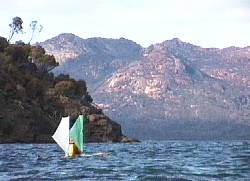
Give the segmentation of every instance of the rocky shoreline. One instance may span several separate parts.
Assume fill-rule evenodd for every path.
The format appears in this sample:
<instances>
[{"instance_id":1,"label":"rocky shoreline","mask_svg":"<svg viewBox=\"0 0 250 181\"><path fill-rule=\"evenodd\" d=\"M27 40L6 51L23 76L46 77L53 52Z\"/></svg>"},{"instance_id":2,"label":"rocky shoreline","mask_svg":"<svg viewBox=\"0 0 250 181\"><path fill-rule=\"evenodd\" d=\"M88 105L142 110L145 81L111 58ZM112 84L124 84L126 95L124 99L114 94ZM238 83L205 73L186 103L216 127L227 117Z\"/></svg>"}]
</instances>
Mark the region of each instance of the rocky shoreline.
<instances>
[{"instance_id":1,"label":"rocky shoreline","mask_svg":"<svg viewBox=\"0 0 250 181\"><path fill-rule=\"evenodd\" d=\"M87 142L130 142L137 141L127 137L122 134L121 126L104 114L100 108L96 107L90 95L89 95L85 81L81 80L77 81L66 75L54 76L49 70L58 65L53 56L47 55L42 47L27 45L23 43L15 44L9 44L5 38L0 37L0 110L0 143L53 143L52 136L63 116L69 116L73 118L81 114L85 115L88 119L87 126Z\"/></svg>"}]
</instances>

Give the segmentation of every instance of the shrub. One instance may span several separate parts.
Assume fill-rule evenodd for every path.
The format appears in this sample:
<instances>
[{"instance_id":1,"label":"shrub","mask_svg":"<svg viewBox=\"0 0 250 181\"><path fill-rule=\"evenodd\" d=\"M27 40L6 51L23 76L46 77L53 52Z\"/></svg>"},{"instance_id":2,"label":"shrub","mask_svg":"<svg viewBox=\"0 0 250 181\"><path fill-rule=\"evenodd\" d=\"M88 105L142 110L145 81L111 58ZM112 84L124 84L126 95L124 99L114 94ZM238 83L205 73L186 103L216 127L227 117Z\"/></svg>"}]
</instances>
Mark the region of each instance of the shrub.
<instances>
[{"instance_id":1,"label":"shrub","mask_svg":"<svg viewBox=\"0 0 250 181\"><path fill-rule=\"evenodd\" d=\"M26 88L27 93L31 98L35 98L40 97L44 95L44 88L41 81L40 80L36 78L33 78L27 83Z\"/></svg>"},{"instance_id":2,"label":"shrub","mask_svg":"<svg viewBox=\"0 0 250 181\"><path fill-rule=\"evenodd\" d=\"M7 55L11 56L13 60L17 61L28 62L28 58L30 53L30 46L28 45L12 45L8 46L5 50Z\"/></svg>"},{"instance_id":3,"label":"shrub","mask_svg":"<svg viewBox=\"0 0 250 181\"><path fill-rule=\"evenodd\" d=\"M59 65L55 60L54 56L45 54L45 49L40 46L35 46L37 47L32 47L30 55L30 57L33 63L35 63L39 71L43 73L46 73L50 71L55 68L55 67Z\"/></svg>"},{"instance_id":4,"label":"shrub","mask_svg":"<svg viewBox=\"0 0 250 181\"><path fill-rule=\"evenodd\" d=\"M8 47L9 44L6 38L2 37L0 37L0 52L3 52L6 47Z\"/></svg>"},{"instance_id":5,"label":"shrub","mask_svg":"<svg viewBox=\"0 0 250 181\"><path fill-rule=\"evenodd\" d=\"M75 93L75 90L76 86L74 82L72 81L68 81L64 80L66 81L61 81L57 83L56 82L55 89L55 94L57 95L61 95L69 97L73 97Z\"/></svg>"},{"instance_id":6,"label":"shrub","mask_svg":"<svg viewBox=\"0 0 250 181\"><path fill-rule=\"evenodd\" d=\"M86 82L82 80L80 80L76 82L76 87L75 94L79 97L81 97L87 93L87 89Z\"/></svg>"},{"instance_id":7,"label":"shrub","mask_svg":"<svg viewBox=\"0 0 250 181\"><path fill-rule=\"evenodd\" d=\"M55 81L58 82L65 80L69 80L70 78L71 77L67 74L68 75L63 74L59 74L56 78L55 76Z\"/></svg>"}]
</instances>

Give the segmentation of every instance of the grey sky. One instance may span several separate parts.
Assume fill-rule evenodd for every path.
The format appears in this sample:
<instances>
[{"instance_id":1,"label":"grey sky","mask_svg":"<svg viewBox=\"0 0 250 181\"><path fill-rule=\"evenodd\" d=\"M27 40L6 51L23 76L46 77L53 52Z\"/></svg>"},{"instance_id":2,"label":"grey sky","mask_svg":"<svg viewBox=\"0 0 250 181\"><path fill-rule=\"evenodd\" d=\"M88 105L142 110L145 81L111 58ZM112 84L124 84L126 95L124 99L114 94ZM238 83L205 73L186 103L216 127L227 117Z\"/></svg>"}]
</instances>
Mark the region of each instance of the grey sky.
<instances>
[{"instance_id":1,"label":"grey sky","mask_svg":"<svg viewBox=\"0 0 250 181\"><path fill-rule=\"evenodd\" d=\"M40 35L35 38L36 41L42 41L62 33L68 32L73 33L83 38L95 37L118 38L122 37L130 39L137 42L145 47L151 44L178 37L182 40L205 47L225 47L233 45L236 46L245 46L250 45L250 0L87 0L7 0L9 1L2 0L0 10L1 15L0 18L1 25L0 36L8 37L9 29L8 25L11 21L13 17L18 16L22 18L24 22L24 28L27 33L23 35L15 36L14 40L21 39L28 39L28 28L29 24L32 20L36 20L45 27Z\"/></svg>"}]
</instances>

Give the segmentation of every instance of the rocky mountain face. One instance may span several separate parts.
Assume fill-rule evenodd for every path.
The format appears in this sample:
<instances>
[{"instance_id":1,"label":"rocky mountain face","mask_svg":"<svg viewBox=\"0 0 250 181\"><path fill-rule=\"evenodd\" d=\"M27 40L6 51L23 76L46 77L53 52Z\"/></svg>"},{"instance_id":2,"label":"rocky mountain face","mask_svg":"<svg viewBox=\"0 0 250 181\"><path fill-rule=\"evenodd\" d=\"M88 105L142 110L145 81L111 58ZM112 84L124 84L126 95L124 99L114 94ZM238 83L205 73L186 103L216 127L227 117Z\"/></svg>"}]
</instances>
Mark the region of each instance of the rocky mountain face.
<instances>
[{"instance_id":1,"label":"rocky mountain face","mask_svg":"<svg viewBox=\"0 0 250 181\"><path fill-rule=\"evenodd\" d=\"M141 58L143 53L143 48L139 45L132 41L123 38L117 39L93 38L83 39L72 34L60 34L59 36L55 37L44 42L39 44L44 47L49 54L53 54L57 60L61 65L54 70L55 74L65 73L70 74L73 78L78 79L84 79L87 83L90 90L94 90L100 85L116 71L120 68L125 66L134 61Z\"/></svg>"},{"instance_id":2,"label":"rocky mountain face","mask_svg":"<svg viewBox=\"0 0 250 181\"><path fill-rule=\"evenodd\" d=\"M204 48L183 42L178 39L173 39L156 44L144 49L129 40L122 40L130 43L125 47L127 51L122 51L117 47L116 51L108 51L117 53L112 57L119 56L119 51L128 53L131 52L130 57L113 59L119 66L107 65L107 59L97 56L98 52L103 52L103 50L96 51L95 58L91 58L92 54L87 58L81 55L77 58L73 57L69 59L65 58L64 63L61 63L61 67L67 68L59 71L68 73L73 75L72 71L83 65L88 61L88 70L82 70L82 74L86 75L85 71L92 72L88 80L93 82L94 89L92 93L95 100L102 109L112 118L120 123L124 129L125 133L131 136L142 139L250 139L250 133L250 47L241 48L231 47L223 49L211 48ZM48 44L44 47L57 47L58 41L54 45ZM75 60L79 64L72 64ZM104 39L97 38L98 42ZM106 46L97 46L102 49ZM97 77L93 75L106 75ZM97 83L92 80L99 80ZM70 45L72 41L66 43ZM137 52L133 56L133 52Z\"/></svg>"},{"instance_id":3,"label":"rocky mountain face","mask_svg":"<svg viewBox=\"0 0 250 181\"><path fill-rule=\"evenodd\" d=\"M250 65L250 46L242 48L234 47L230 47L222 49L214 48L203 48L187 43L183 42L177 38L172 40L166 41L161 44L169 48L167 49L176 57L184 60L188 60L191 64L212 77L222 80L226 81L233 85L242 85L246 87L250 87L250 79L249 75Z\"/></svg>"}]
</instances>

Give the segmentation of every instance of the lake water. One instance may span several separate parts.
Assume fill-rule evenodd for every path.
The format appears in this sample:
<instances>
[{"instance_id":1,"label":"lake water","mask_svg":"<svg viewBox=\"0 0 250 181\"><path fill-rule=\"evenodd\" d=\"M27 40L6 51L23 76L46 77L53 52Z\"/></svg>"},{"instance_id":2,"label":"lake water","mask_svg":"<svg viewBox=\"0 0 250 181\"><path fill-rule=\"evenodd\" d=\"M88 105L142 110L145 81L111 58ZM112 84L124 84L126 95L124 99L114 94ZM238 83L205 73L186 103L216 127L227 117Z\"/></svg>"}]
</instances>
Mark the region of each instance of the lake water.
<instances>
[{"instance_id":1,"label":"lake water","mask_svg":"<svg viewBox=\"0 0 250 181\"><path fill-rule=\"evenodd\" d=\"M250 180L250 141L220 142L199 142L177 141L144 141L144 142L132 144L88 144L87 149L88 155L83 157L71 158L64 158L64 154L60 148L55 144L4 144L0 145L0 180L88 180L168 180L172 181L179 180L231 180ZM103 156L91 155L100 152L108 153Z\"/></svg>"}]
</instances>

